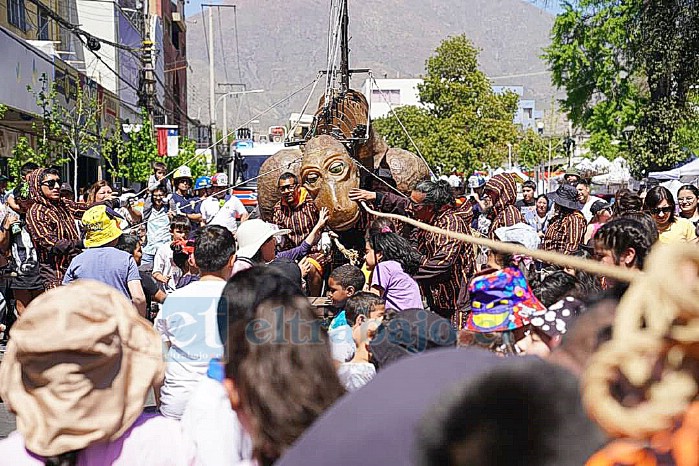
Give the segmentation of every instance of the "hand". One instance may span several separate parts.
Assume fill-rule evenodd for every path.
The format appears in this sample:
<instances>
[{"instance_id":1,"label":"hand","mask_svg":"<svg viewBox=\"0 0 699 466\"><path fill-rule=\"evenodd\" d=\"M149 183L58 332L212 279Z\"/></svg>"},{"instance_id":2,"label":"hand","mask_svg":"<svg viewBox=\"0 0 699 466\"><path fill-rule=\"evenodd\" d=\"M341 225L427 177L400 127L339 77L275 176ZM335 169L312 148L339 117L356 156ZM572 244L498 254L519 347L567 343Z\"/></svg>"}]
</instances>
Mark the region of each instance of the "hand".
<instances>
[{"instance_id":1,"label":"hand","mask_svg":"<svg viewBox=\"0 0 699 466\"><path fill-rule=\"evenodd\" d=\"M322 230L325 226L329 217L329 213L328 208L324 207L320 210L319 214L319 218L314 228L318 231Z\"/></svg>"},{"instance_id":2,"label":"hand","mask_svg":"<svg viewBox=\"0 0 699 466\"><path fill-rule=\"evenodd\" d=\"M174 219L174 218L176 214L171 209L167 214L170 220Z\"/></svg>"},{"instance_id":3,"label":"hand","mask_svg":"<svg viewBox=\"0 0 699 466\"><path fill-rule=\"evenodd\" d=\"M241 215L240 217L240 221L241 223L244 222L249 219L251 213L247 212L246 213Z\"/></svg>"},{"instance_id":4,"label":"hand","mask_svg":"<svg viewBox=\"0 0 699 466\"><path fill-rule=\"evenodd\" d=\"M376 193L370 191L354 188L349 191L349 199L353 201L374 201L376 198Z\"/></svg>"},{"instance_id":5,"label":"hand","mask_svg":"<svg viewBox=\"0 0 699 466\"><path fill-rule=\"evenodd\" d=\"M311 270L312 265L310 261L309 261L307 257L304 257L298 264L301 271L301 274L303 278L305 278Z\"/></svg>"},{"instance_id":6,"label":"hand","mask_svg":"<svg viewBox=\"0 0 699 466\"><path fill-rule=\"evenodd\" d=\"M18 222L20 218L16 215L12 214L8 214L5 218L3 224L3 229L5 230L9 230L13 224Z\"/></svg>"}]
</instances>

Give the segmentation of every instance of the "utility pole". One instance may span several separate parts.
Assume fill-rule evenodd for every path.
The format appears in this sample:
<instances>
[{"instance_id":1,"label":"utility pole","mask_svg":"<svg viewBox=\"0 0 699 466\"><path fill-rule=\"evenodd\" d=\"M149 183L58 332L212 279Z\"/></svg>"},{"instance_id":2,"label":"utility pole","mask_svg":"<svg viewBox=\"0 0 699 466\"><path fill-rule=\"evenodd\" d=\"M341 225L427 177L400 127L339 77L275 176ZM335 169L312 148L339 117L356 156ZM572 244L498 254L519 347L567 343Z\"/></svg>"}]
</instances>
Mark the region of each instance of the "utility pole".
<instances>
[{"instance_id":1,"label":"utility pole","mask_svg":"<svg viewBox=\"0 0 699 466\"><path fill-rule=\"evenodd\" d=\"M344 0L343 5L341 31L341 60L340 64L341 82L340 92L344 95L350 88L349 52L348 39L349 41L348 30L349 24L348 5L348 1Z\"/></svg>"},{"instance_id":2,"label":"utility pole","mask_svg":"<svg viewBox=\"0 0 699 466\"><path fill-rule=\"evenodd\" d=\"M223 117L222 128L224 147L224 151L225 155L228 155L228 122L227 101L229 95L235 95L230 92L225 92L222 97L223 101ZM221 87L232 87L237 86L242 87L243 91L247 90L246 84L242 83L219 83L218 86Z\"/></svg>"},{"instance_id":3,"label":"utility pole","mask_svg":"<svg viewBox=\"0 0 699 466\"><path fill-rule=\"evenodd\" d=\"M208 9L208 42L209 48L208 52L209 58L209 74L210 106L209 112L210 114L210 126L213 162L215 167L217 162L217 147L215 101L215 80L214 57L214 38L213 29L214 25L213 18L213 12L212 5L207 5Z\"/></svg>"},{"instance_id":4,"label":"utility pole","mask_svg":"<svg viewBox=\"0 0 699 466\"><path fill-rule=\"evenodd\" d=\"M153 57L154 45L151 39L150 30L150 23L148 11L149 0L143 0L142 25L142 35L143 39L142 44L141 58L143 71L142 102L148 114L149 119L152 123L155 107L156 82Z\"/></svg>"}]
</instances>

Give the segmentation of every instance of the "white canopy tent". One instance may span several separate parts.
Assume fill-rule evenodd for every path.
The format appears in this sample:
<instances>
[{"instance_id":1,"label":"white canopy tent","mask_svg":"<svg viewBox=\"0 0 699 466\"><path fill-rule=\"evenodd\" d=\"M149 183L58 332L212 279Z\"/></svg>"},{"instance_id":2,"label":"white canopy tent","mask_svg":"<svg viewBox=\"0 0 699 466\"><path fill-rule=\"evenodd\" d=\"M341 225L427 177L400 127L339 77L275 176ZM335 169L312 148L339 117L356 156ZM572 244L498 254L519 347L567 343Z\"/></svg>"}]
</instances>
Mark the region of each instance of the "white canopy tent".
<instances>
[{"instance_id":1,"label":"white canopy tent","mask_svg":"<svg viewBox=\"0 0 699 466\"><path fill-rule=\"evenodd\" d=\"M699 178L699 159L696 159L680 167L671 170L660 172L653 172L649 173L648 177L657 179L662 181L669 180L677 180L684 183L691 183L697 181Z\"/></svg>"}]
</instances>

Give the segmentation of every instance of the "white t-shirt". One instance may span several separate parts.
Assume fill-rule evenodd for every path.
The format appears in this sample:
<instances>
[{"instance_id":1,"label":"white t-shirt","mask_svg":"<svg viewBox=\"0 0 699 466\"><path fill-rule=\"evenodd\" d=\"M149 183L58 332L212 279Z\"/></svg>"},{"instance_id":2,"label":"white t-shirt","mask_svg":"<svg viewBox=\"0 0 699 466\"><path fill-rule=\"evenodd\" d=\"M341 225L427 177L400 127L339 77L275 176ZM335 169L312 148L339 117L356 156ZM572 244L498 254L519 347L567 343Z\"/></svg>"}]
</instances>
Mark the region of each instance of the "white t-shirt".
<instances>
[{"instance_id":1,"label":"white t-shirt","mask_svg":"<svg viewBox=\"0 0 699 466\"><path fill-rule=\"evenodd\" d=\"M376 370L373 364L360 362L355 363L351 362L347 362L340 365L337 371L339 379L347 391L355 391L367 384L376 374Z\"/></svg>"},{"instance_id":2,"label":"white t-shirt","mask_svg":"<svg viewBox=\"0 0 699 466\"><path fill-rule=\"evenodd\" d=\"M249 436L242 426L235 412L231 406L227 391L221 382L205 377L196 387L192 393L181 419L181 424L185 435L193 440L197 448L199 464L203 466L236 465L245 460L252 461L252 442Z\"/></svg>"},{"instance_id":3,"label":"white t-shirt","mask_svg":"<svg viewBox=\"0 0 699 466\"><path fill-rule=\"evenodd\" d=\"M170 343L170 347L165 354L166 366L164 383L161 389L161 414L171 418L180 419L195 387L205 378L210 359L223 357L223 348L218 331L217 322L217 306L226 282L222 280L204 280L191 283L171 293L163 305L153 324L164 342Z\"/></svg>"},{"instance_id":4,"label":"white t-shirt","mask_svg":"<svg viewBox=\"0 0 699 466\"><path fill-rule=\"evenodd\" d=\"M342 325L328 330L328 336L330 344L331 353L333 360L343 363L351 360L354 356L356 349L352 334L352 328L348 325Z\"/></svg>"},{"instance_id":5,"label":"white t-shirt","mask_svg":"<svg viewBox=\"0 0 699 466\"><path fill-rule=\"evenodd\" d=\"M207 215L211 216L204 219L207 225L218 225L227 228L231 233L235 234L237 230L236 216L242 216L248 212L240 200L235 196L231 196L224 204L221 208L216 211L211 215L207 210ZM204 205L202 205L200 209L204 210ZM210 210L213 212L213 205ZM203 211L201 216L204 216Z\"/></svg>"},{"instance_id":6,"label":"white t-shirt","mask_svg":"<svg viewBox=\"0 0 699 466\"><path fill-rule=\"evenodd\" d=\"M209 196L204 199L200 204L200 212L202 216L203 221L208 225L219 211L221 207L219 200L213 196Z\"/></svg>"},{"instance_id":7,"label":"white t-shirt","mask_svg":"<svg viewBox=\"0 0 699 466\"><path fill-rule=\"evenodd\" d=\"M591 212L591 206L597 201L602 200L604 200L600 198L595 196L590 195L587 201L581 211L587 222L589 223L593 216Z\"/></svg>"},{"instance_id":8,"label":"white t-shirt","mask_svg":"<svg viewBox=\"0 0 699 466\"><path fill-rule=\"evenodd\" d=\"M159 272L166 276L170 277L169 282L162 287L166 293L172 293L176 288L177 283L183 274L182 270L173 262L173 251L169 242L162 245L158 248L153 261L153 272Z\"/></svg>"}]
</instances>

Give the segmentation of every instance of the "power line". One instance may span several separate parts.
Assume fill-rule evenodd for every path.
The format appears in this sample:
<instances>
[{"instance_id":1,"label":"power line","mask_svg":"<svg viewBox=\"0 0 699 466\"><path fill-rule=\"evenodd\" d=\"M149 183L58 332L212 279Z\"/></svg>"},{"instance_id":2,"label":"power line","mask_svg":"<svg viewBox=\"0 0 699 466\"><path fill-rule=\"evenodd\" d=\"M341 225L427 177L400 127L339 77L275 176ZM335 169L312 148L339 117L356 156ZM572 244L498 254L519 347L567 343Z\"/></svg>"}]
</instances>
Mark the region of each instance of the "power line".
<instances>
[{"instance_id":1,"label":"power line","mask_svg":"<svg viewBox=\"0 0 699 466\"><path fill-rule=\"evenodd\" d=\"M217 9L217 15L219 26L219 36L221 48L221 55L224 68L224 72L226 80L226 82L230 82L228 71L228 67L225 50L224 46L222 29L221 16L221 10L219 6Z\"/></svg>"},{"instance_id":2,"label":"power line","mask_svg":"<svg viewBox=\"0 0 699 466\"><path fill-rule=\"evenodd\" d=\"M162 86L167 97L169 97L179 114L185 116L188 122L194 125L200 125L200 122L192 118L182 109L177 101L169 90L167 86L165 85L157 74L154 74L157 82ZM158 105L161 109L166 110L164 106L158 102Z\"/></svg>"},{"instance_id":3,"label":"power line","mask_svg":"<svg viewBox=\"0 0 699 466\"><path fill-rule=\"evenodd\" d=\"M236 5L233 5L234 19L234 27L235 41L236 55L238 75L239 82L243 83L242 74L241 59L239 45L238 32L237 9ZM248 111L248 116L252 115L249 99L245 99L246 106ZM238 110L238 116L240 112L240 104ZM240 103L242 106L242 101Z\"/></svg>"},{"instance_id":4,"label":"power line","mask_svg":"<svg viewBox=\"0 0 699 466\"><path fill-rule=\"evenodd\" d=\"M140 59L140 49L137 49L105 39L97 37L84 30L77 25L66 20L56 12L45 5L39 0L28 0L44 10L49 17L80 38L80 36L85 36L85 43L81 38L81 42L90 49L89 43L93 41L106 44L116 48L130 52Z\"/></svg>"}]
</instances>

